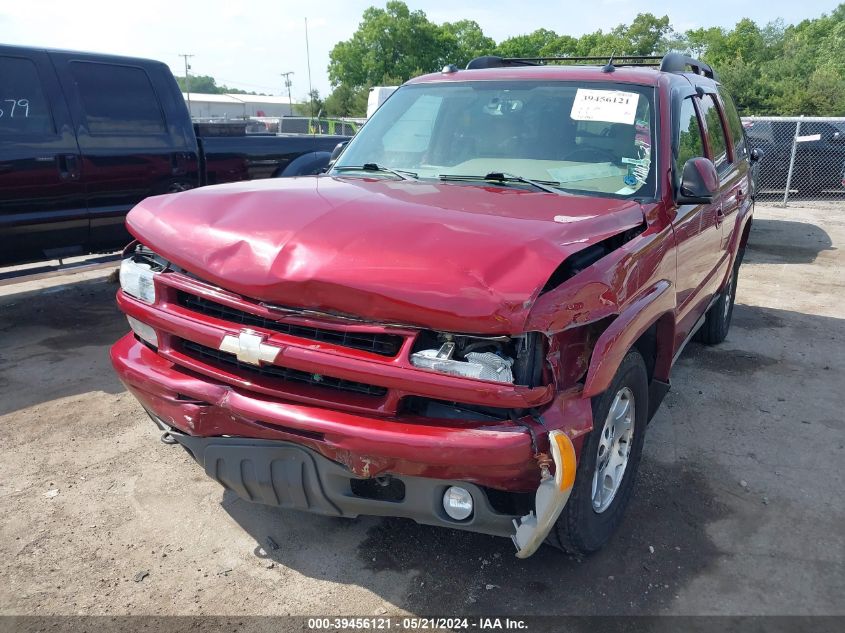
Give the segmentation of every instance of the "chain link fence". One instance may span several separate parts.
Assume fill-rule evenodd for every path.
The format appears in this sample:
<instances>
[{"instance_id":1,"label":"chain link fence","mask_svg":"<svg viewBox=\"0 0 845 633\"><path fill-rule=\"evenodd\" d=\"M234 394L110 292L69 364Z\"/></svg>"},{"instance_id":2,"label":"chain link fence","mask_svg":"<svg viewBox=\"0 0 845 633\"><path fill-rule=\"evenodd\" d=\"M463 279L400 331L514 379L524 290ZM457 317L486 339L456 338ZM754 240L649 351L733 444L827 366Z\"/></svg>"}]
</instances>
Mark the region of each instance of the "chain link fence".
<instances>
[{"instance_id":1,"label":"chain link fence","mask_svg":"<svg viewBox=\"0 0 845 633\"><path fill-rule=\"evenodd\" d=\"M287 116L283 117L241 117L237 118L217 117L192 117L193 123L205 126L206 134L217 135L241 135L245 134L262 135L282 133L287 134L316 134L354 136L366 120L365 118L340 117L304 117Z\"/></svg>"},{"instance_id":2,"label":"chain link fence","mask_svg":"<svg viewBox=\"0 0 845 633\"><path fill-rule=\"evenodd\" d=\"M355 134L366 119L342 117L303 117L288 116L284 117L254 117L250 120L255 124L260 122L268 131L287 134L313 134L344 135L351 136Z\"/></svg>"},{"instance_id":3,"label":"chain link fence","mask_svg":"<svg viewBox=\"0 0 845 633\"><path fill-rule=\"evenodd\" d=\"M761 149L764 155L761 161L755 165L755 187L757 199L784 206L813 206L820 201L845 202L845 118L823 117L744 117L743 122L750 147Z\"/></svg>"}]
</instances>

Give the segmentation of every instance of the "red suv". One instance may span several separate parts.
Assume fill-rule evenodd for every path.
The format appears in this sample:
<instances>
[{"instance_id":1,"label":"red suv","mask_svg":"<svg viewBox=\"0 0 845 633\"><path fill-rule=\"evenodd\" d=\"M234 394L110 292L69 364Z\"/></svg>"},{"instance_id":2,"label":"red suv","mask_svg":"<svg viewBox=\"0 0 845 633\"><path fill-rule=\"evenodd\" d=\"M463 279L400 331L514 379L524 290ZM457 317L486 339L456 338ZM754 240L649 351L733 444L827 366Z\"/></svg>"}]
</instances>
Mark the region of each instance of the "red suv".
<instances>
[{"instance_id":1,"label":"red suv","mask_svg":"<svg viewBox=\"0 0 845 633\"><path fill-rule=\"evenodd\" d=\"M751 224L749 152L736 108L707 64L675 54L661 58L627 58L615 61L478 58L460 72L455 67L411 80L389 98L321 176L231 184L146 199L128 214L127 226L137 240L126 249L117 299L133 330L111 348L113 366L170 442L179 442L218 482L250 501L335 516L382 515L513 538L519 558L529 556L545 541L580 554L600 549L618 525L632 492L647 426L668 388L672 365L689 339L718 344L728 333L740 262Z\"/></svg>"}]
</instances>

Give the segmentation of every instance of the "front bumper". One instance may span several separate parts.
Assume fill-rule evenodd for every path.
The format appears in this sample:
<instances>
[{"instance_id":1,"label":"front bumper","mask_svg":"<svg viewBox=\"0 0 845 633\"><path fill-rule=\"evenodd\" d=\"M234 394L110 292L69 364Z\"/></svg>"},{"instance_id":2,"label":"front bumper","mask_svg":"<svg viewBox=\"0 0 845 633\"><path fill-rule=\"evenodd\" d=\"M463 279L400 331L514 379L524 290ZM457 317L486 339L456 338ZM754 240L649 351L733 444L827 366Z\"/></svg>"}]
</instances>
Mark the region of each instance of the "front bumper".
<instances>
[{"instance_id":1,"label":"front bumper","mask_svg":"<svg viewBox=\"0 0 845 633\"><path fill-rule=\"evenodd\" d=\"M463 481L512 492L533 492L540 481L529 434L524 426L508 421L483 423L438 425L434 422L406 421L400 418L381 418L279 400L223 383L187 370L162 357L128 334L111 348L111 360L120 379L147 410L178 431L197 437L226 436L289 441L305 446L333 461L342 464L357 477L374 477L384 473ZM542 415L547 429L561 428L564 422L589 429L591 422L589 400L562 396ZM544 428L529 417L522 421L536 427L540 451L547 450ZM580 438L572 435L577 447Z\"/></svg>"},{"instance_id":2,"label":"front bumper","mask_svg":"<svg viewBox=\"0 0 845 633\"><path fill-rule=\"evenodd\" d=\"M364 496L353 489L353 477L347 469L314 451L292 442L226 437L201 438L170 431L170 435L188 451L204 469L207 475L245 500L283 508L294 509L329 516L353 518L359 515L387 516L409 518L419 523L467 530L506 537L512 533L514 516L496 512L491 506L484 491L480 487L464 482L407 476L391 477L391 488L401 481L402 496L391 500ZM459 522L448 517L442 507L443 494L450 485L459 485L469 491L474 500L474 511L470 518Z\"/></svg>"},{"instance_id":3,"label":"front bumper","mask_svg":"<svg viewBox=\"0 0 845 633\"><path fill-rule=\"evenodd\" d=\"M185 447L213 478L246 500L333 516L352 517L360 514L405 517L421 523L513 537L520 557L530 556L539 546L570 494L576 463L576 443L580 446L585 425L591 423L589 400L561 394L544 414L548 427L542 427L529 417L520 424L533 425L537 451L550 451L554 460L546 460L540 469L528 429L511 421L469 426L444 426L392 418L379 418L271 399L194 373L169 361L128 334L111 347L111 360L120 378L160 427ZM536 492L535 511L522 516L494 509L489 496L488 488L514 492ZM443 493L452 484L468 489L474 500L474 514L464 522L451 519L442 508ZM402 498L385 499L355 491L353 481L369 481L386 474L402 483ZM568 457L562 460L558 445L567 447ZM554 477L549 476L549 464L555 467Z\"/></svg>"}]
</instances>

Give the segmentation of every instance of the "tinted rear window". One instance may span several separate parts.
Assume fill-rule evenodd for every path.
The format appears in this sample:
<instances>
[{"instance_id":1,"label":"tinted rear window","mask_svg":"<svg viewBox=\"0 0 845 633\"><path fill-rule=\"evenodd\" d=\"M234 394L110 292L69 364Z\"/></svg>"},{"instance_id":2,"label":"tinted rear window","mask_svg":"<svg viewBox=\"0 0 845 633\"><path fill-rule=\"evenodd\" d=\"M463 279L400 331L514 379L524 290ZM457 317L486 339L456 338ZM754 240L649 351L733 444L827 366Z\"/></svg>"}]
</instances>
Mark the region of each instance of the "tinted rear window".
<instances>
[{"instance_id":1,"label":"tinted rear window","mask_svg":"<svg viewBox=\"0 0 845 633\"><path fill-rule=\"evenodd\" d=\"M47 99L43 90L36 66L31 60L24 58L0 56L0 136L5 137L51 136L55 134L55 128Z\"/></svg>"},{"instance_id":2,"label":"tinted rear window","mask_svg":"<svg viewBox=\"0 0 845 633\"><path fill-rule=\"evenodd\" d=\"M111 64L84 62L71 62L70 68L81 99L86 123L89 133L95 135L154 135L167 133L160 104L148 76L144 70L137 67Z\"/></svg>"}]
</instances>

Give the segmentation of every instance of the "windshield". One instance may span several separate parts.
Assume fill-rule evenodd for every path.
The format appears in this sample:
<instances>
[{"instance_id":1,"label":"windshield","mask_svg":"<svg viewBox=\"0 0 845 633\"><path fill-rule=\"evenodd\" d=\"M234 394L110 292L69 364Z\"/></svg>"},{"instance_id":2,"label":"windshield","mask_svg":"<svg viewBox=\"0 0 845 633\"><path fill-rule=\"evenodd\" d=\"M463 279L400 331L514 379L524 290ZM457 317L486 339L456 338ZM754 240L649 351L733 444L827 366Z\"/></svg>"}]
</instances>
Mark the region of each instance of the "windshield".
<instances>
[{"instance_id":1,"label":"windshield","mask_svg":"<svg viewBox=\"0 0 845 633\"><path fill-rule=\"evenodd\" d=\"M478 81L415 84L401 87L378 110L340 156L332 172L336 175L356 174L354 168L368 166L360 175L392 178L391 170L424 179L438 179L510 186L529 186L523 179L553 187L557 191L599 196L649 198L656 196L653 155L654 139L653 87L605 82L517 81L500 82Z\"/></svg>"}]
</instances>

